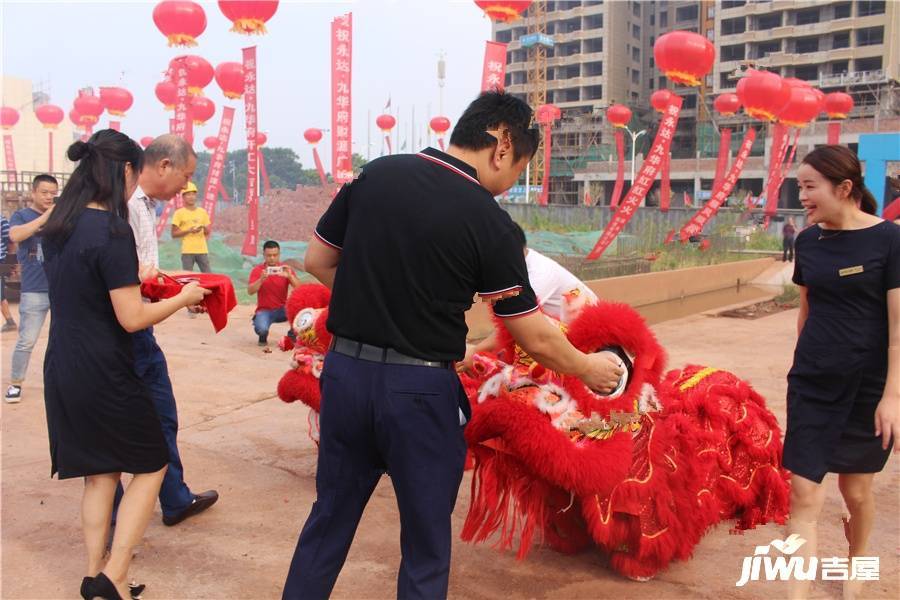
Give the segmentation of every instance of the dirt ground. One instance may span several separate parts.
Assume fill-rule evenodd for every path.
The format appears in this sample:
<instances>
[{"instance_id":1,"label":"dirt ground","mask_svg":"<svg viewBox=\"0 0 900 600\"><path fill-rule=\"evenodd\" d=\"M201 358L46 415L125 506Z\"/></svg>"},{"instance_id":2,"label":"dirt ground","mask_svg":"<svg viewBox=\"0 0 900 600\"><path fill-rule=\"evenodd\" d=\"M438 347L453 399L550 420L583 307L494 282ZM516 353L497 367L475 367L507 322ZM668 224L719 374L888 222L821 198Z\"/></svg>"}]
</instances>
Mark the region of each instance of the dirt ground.
<instances>
[{"instance_id":1,"label":"dirt ground","mask_svg":"<svg viewBox=\"0 0 900 600\"><path fill-rule=\"evenodd\" d=\"M180 313L157 328L157 337L166 353L180 411L180 447L188 482L196 492L215 487L222 496L218 504L206 513L171 529L162 525L157 512L131 569L136 579L149 585L144 598L248 599L277 598L303 521L314 499L315 448L307 436L307 409L283 403L275 395L276 382L288 366L288 354L260 352L249 324L250 307L240 305L232 315L229 327L216 336L207 320ZM783 583L758 582L736 588L743 557L753 554L754 547L784 536L782 529L772 525L734 537L725 523L704 537L691 561L674 564L650 583L638 583L623 579L608 568L601 553L592 550L571 558L540 547L522 562L487 545L472 546L456 539L450 584L451 598L782 598L787 594ZM31 362L22 403L2 406L2 599L76 598L85 563L79 524L80 480L51 481L40 373L46 341L46 326ZM785 378L794 344L796 310L753 320L692 317L653 326L670 355L670 367L692 362L728 369L753 382L784 425ZM399 524L392 489L385 478L372 497L334 594L335 598L393 598L399 559ZM878 509L870 553L880 557L880 581L867 584L865 598L900 598L899 462L895 455L875 481ZM831 475L821 528L819 556L841 556L846 550L840 523L841 504L835 480ZM465 475L453 520L457 536L467 511L470 477ZM814 598L840 598L840 582L817 582ZM3 368L5 373L16 335L3 335ZM277 325L274 340L287 326Z\"/></svg>"}]
</instances>

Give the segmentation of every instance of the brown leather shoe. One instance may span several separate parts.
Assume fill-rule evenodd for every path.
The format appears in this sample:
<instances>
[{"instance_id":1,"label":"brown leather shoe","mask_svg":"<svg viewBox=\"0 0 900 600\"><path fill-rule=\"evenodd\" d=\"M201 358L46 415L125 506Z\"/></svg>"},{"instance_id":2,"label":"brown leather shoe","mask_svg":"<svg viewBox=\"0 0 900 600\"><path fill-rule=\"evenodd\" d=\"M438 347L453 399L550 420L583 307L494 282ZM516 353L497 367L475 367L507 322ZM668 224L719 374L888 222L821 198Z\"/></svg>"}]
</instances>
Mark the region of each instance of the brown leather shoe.
<instances>
[{"instance_id":1,"label":"brown leather shoe","mask_svg":"<svg viewBox=\"0 0 900 600\"><path fill-rule=\"evenodd\" d=\"M209 490L196 495L191 504L180 512L175 515L169 516L163 516L162 521L165 526L174 526L188 518L204 511L216 503L219 497L217 491L213 490Z\"/></svg>"}]
</instances>

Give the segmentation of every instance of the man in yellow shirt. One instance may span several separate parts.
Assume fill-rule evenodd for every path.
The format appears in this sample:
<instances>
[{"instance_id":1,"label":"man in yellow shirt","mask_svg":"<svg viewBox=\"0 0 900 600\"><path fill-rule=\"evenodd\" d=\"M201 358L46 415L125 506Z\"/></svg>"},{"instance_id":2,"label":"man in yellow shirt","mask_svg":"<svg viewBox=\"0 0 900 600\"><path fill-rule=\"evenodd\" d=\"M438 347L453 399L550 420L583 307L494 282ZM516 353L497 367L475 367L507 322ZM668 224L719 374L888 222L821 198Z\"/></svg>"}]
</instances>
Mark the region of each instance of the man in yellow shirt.
<instances>
[{"instance_id":1,"label":"man in yellow shirt","mask_svg":"<svg viewBox=\"0 0 900 600\"><path fill-rule=\"evenodd\" d=\"M192 182L188 182L182 193L184 206L176 211L173 217L171 234L173 238L182 238L181 260L183 269L189 271L193 271L194 263L198 265L201 272L206 273L211 272L208 253L207 238L210 233L210 219L208 214L203 208L196 205L198 191L196 185Z\"/></svg>"}]
</instances>

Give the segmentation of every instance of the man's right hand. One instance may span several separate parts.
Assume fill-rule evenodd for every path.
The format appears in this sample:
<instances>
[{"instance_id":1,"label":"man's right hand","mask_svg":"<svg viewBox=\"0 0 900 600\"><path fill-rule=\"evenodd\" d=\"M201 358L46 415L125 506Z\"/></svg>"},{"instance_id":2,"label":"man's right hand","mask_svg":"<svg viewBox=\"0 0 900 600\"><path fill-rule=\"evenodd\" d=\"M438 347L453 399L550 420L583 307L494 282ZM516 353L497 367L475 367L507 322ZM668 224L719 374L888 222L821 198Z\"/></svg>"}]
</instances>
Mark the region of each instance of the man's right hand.
<instances>
[{"instance_id":1,"label":"man's right hand","mask_svg":"<svg viewBox=\"0 0 900 600\"><path fill-rule=\"evenodd\" d=\"M616 389L624 372L624 368L620 365L620 361L614 354L607 352L600 352L587 355L582 372L578 374L579 379L590 389L601 394L608 394Z\"/></svg>"},{"instance_id":2,"label":"man's right hand","mask_svg":"<svg viewBox=\"0 0 900 600\"><path fill-rule=\"evenodd\" d=\"M143 283L143 281L155 279L159 273L157 268L151 265L139 265L139 278Z\"/></svg>"}]
</instances>

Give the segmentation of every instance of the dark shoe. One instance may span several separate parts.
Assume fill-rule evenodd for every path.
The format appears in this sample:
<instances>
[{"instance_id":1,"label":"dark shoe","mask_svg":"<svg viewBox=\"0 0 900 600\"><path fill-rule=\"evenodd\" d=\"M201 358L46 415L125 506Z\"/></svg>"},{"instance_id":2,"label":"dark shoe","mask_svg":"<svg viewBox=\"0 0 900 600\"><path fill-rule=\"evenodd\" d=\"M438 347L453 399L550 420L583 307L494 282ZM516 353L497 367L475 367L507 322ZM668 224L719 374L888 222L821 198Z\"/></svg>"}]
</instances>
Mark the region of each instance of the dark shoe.
<instances>
[{"instance_id":1,"label":"dark shoe","mask_svg":"<svg viewBox=\"0 0 900 600\"><path fill-rule=\"evenodd\" d=\"M85 600L91 600L90 592L94 577L84 577L80 589L80 593L81 597Z\"/></svg>"},{"instance_id":2,"label":"dark shoe","mask_svg":"<svg viewBox=\"0 0 900 600\"><path fill-rule=\"evenodd\" d=\"M209 490L195 496L191 504L180 512L171 516L164 515L162 519L165 526L173 526L183 521L188 518L204 511L216 503L219 497L218 493L214 490Z\"/></svg>"},{"instance_id":3,"label":"dark shoe","mask_svg":"<svg viewBox=\"0 0 900 600\"><path fill-rule=\"evenodd\" d=\"M114 585L102 571L95 578L86 578L82 585L82 593L83 597L88 599L99 598L106 600L123 600ZM86 590L87 595L83 594Z\"/></svg>"},{"instance_id":4,"label":"dark shoe","mask_svg":"<svg viewBox=\"0 0 900 600\"><path fill-rule=\"evenodd\" d=\"M92 585L95 579L91 577L84 577L80 589L80 595L86 600L91 600ZM132 600L141 600L141 594L146 588L146 584L138 584L132 581L129 585L130 596Z\"/></svg>"}]
</instances>

